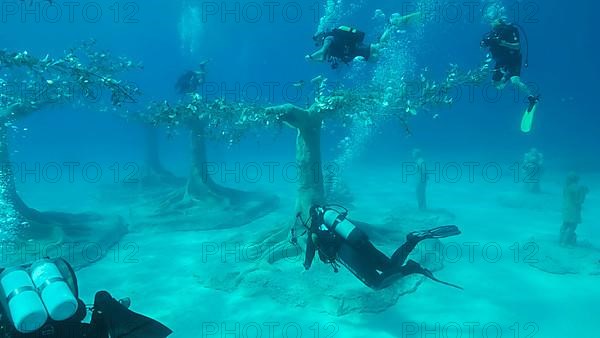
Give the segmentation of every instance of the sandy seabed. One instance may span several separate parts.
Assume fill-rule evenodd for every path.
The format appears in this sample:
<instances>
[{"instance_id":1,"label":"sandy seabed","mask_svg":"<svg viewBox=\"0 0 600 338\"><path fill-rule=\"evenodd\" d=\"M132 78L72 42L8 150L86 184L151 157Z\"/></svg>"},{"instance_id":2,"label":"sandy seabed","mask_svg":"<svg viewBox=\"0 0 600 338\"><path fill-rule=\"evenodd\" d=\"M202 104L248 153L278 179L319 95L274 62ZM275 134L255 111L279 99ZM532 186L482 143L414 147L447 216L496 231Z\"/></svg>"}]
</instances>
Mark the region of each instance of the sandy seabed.
<instances>
[{"instance_id":1,"label":"sandy seabed","mask_svg":"<svg viewBox=\"0 0 600 338\"><path fill-rule=\"evenodd\" d=\"M281 196L281 206L278 210L239 228L205 231L171 231L167 228L146 230L138 226L101 260L78 271L81 297L90 303L96 290L108 290L116 297L131 297L133 310L158 319L174 331L173 337L590 337L600 333L596 311L600 298L599 275L600 219L599 199L595 193L600 187L600 176L582 175L582 179L591 189L578 235L589 250L566 249L553 245L561 222L562 175L548 176L542 195L525 194L523 187L512 182L488 183L484 182L432 183L429 189L429 203L433 213L453 214L453 221L462 229L463 235L444 240L444 268L436 273L439 278L464 286L465 290L460 291L426 280L417 282L418 288L377 310L362 311L357 309L337 314L329 310L328 298L319 294L335 294L335 290L314 290L304 294L288 292L288 301L272 296L282 294L281 290L270 290L269 278L288 278L290 290L305 280L326 279L333 289L337 283L348 292L377 293L364 287L345 270L335 275L330 268L316 261L311 271L304 272L300 262L286 262L287 269L272 268L272 275L265 273L265 284L251 284L263 290L243 290L244 284L227 283L227 275L235 280L238 272L248 267L239 255L253 255L251 251L221 256L220 244L237 242L248 243L261 232L272 228L292 213L294 187L271 185L272 192ZM380 168L375 175L364 176L360 170L354 173L358 179L347 181L356 198L351 216L377 224L413 208L413 185L403 182L391 168ZM79 209L133 214L120 200L112 206L96 191L78 191L79 196L73 200L73 189L63 190L65 195L45 200L44 193L25 187L24 195L30 204L41 209ZM547 258L575 268L552 271L544 262ZM206 281L216 276L223 282L223 287L208 286ZM373 240L387 252L393 250L392 245ZM404 231L423 225L401 224Z\"/></svg>"}]
</instances>

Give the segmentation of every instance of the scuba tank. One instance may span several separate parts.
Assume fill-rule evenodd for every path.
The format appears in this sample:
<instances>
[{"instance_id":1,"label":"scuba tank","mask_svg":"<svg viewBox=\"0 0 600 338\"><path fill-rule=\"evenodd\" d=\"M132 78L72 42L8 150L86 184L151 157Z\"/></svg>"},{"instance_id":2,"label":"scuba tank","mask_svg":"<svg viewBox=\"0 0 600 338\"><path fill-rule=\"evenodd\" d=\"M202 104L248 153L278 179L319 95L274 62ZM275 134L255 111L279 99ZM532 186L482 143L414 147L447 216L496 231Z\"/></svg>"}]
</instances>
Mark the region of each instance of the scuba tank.
<instances>
[{"instance_id":1,"label":"scuba tank","mask_svg":"<svg viewBox=\"0 0 600 338\"><path fill-rule=\"evenodd\" d=\"M32 333L42 328L49 320L56 321L63 321L74 316L79 308L77 282L73 270L67 262L60 259L43 259L33 264L14 267L2 270L0 274L0 293L3 312L5 316L4 321L10 323L20 334Z\"/></svg>"},{"instance_id":2,"label":"scuba tank","mask_svg":"<svg viewBox=\"0 0 600 338\"><path fill-rule=\"evenodd\" d=\"M327 206L322 208L318 207L317 208L321 215L323 224L328 230L345 240L350 245L356 248L360 248L368 241L368 237L365 232L356 227L347 217L348 211L346 210L340 211L335 209L336 206Z\"/></svg>"},{"instance_id":3,"label":"scuba tank","mask_svg":"<svg viewBox=\"0 0 600 338\"><path fill-rule=\"evenodd\" d=\"M118 301L105 291L97 292L93 307L89 307L79 299L77 278L71 265L63 258L51 259L46 258L33 263L7 268L0 267L0 338L46 337L51 338L81 337L98 338L118 337L137 338L164 338L173 333L170 329L153 319L129 310L130 299L123 299ZM92 314L90 323L83 322L89 310Z\"/></svg>"},{"instance_id":4,"label":"scuba tank","mask_svg":"<svg viewBox=\"0 0 600 338\"><path fill-rule=\"evenodd\" d=\"M6 318L14 327L19 333L31 333L36 331L42 327L48 319L48 314L29 274L24 268L19 267L4 270L0 276L0 290L2 294L2 304Z\"/></svg>"},{"instance_id":5,"label":"scuba tank","mask_svg":"<svg viewBox=\"0 0 600 338\"><path fill-rule=\"evenodd\" d=\"M297 214L297 221L300 221L306 231L298 235L292 227L291 236L291 243L297 246L297 237L308 234L309 238L307 242L305 262L305 269L309 268L314 257L315 250L317 250L322 261L333 265L334 272L338 272L337 256L341 241L359 251L369 244L368 236L351 222L346 217L348 213L347 209L338 205L321 206L315 205L310 208L309 217L306 221L302 219L301 214ZM312 244L311 235L317 234L319 241L319 245Z\"/></svg>"}]
</instances>

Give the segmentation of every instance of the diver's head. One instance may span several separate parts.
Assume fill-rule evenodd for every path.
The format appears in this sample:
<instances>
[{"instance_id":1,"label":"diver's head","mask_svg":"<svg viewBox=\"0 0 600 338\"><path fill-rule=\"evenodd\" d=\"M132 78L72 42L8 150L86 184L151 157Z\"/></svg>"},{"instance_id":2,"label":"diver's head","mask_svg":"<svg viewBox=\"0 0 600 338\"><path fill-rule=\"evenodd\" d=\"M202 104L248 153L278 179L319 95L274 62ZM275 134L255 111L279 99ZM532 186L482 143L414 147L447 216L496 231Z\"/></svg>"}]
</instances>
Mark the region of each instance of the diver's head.
<instances>
[{"instance_id":1,"label":"diver's head","mask_svg":"<svg viewBox=\"0 0 600 338\"><path fill-rule=\"evenodd\" d=\"M312 205L309 211L310 217L317 218L315 217L319 217L319 215L323 213L323 209L321 206L317 205Z\"/></svg>"}]
</instances>

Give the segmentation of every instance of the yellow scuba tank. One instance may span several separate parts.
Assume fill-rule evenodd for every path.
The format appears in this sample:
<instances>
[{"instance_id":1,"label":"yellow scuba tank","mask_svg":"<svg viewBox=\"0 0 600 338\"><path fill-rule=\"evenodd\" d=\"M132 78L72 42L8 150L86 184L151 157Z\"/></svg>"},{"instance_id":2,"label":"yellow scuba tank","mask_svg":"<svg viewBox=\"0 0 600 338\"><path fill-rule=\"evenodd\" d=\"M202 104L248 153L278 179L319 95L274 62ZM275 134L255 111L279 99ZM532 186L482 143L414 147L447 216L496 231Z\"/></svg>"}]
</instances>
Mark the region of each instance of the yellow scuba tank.
<instances>
[{"instance_id":1,"label":"yellow scuba tank","mask_svg":"<svg viewBox=\"0 0 600 338\"><path fill-rule=\"evenodd\" d=\"M351 33L356 33L357 31L356 29L348 26L339 26L338 28L339 30Z\"/></svg>"}]
</instances>

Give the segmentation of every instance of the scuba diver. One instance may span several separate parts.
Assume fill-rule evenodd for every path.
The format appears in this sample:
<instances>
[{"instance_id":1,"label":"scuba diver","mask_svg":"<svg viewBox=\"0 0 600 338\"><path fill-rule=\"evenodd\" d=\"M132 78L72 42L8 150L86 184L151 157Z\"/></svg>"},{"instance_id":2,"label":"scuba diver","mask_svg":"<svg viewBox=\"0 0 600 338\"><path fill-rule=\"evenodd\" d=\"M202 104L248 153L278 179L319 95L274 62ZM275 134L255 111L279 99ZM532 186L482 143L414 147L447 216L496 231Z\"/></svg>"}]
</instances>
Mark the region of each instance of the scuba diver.
<instances>
[{"instance_id":1,"label":"scuba diver","mask_svg":"<svg viewBox=\"0 0 600 338\"><path fill-rule=\"evenodd\" d=\"M166 338L173 332L157 321L129 310L130 299L115 300L107 291L96 292L93 306L87 306L79 297L77 277L69 263L60 259L44 259L34 263L5 269L0 267L0 338L31 338L36 337L59 338ZM83 322L89 310L92 318L89 323Z\"/></svg>"},{"instance_id":2,"label":"scuba diver","mask_svg":"<svg viewBox=\"0 0 600 338\"><path fill-rule=\"evenodd\" d=\"M523 116L521 127L522 131L527 133L531 130L533 119L539 100L539 95L534 96L528 86L522 82L520 77L523 63L523 57L521 51L521 45L520 30L523 31L527 48L527 52L524 65L528 68L528 52L529 54L528 40L526 35L519 25L510 23L502 18L492 21L492 30L484 35L480 43L481 48L488 48L495 65L492 71L492 81L498 90L504 89L509 82L528 97L528 106Z\"/></svg>"},{"instance_id":3,"label":"scuba diver","mask_svg":"<svg viewBox=\"0 0 600 338\"><path fill-rule=\"evenodd\" d=\"M413 260L406 259L418 243L426 239L443 238L461 234L460 230L454 225L443 226L428 230L411 232L407 236L406 242L396 250L390 258L376 248L369 240L368 236L347 218L348 211L344 208L339 206L313 206L310 210L310 217L305 223L300 214L297 216L307 230L301 235L308 234L305 256L304 269L309 270L317 250L321 260L333 266L334 272L338 272L338 261L366 285L371 288L377 290L384 289L400 278L413 274L421 274L437 282L460 289L462 287L436 279L432 272ZM292 237L292 243L297 244L297 237L293 230Z\"/></svg>"},{"instance_id":4,"label":"scuba diver","mask_svg":"<svg viewBox=\"0 0 600 338\"><path fill-rule=\"evenodd\" d=\"M205 67L208 61L202 61L199 66L199 70L189 70L187 71L179 77L175 85L175 89L176 89L178 93L183 95L192 93L197 92L204 82L205 84L206 71Z\"/></svg>"},{"instance_id":5,"label":"scuba diver","mask_svg":"<svg viewBox=\"0 0 600 338\"><path fill-rule=\"evenodd\" d=\"M367 44L364 43L365 33L349 26L341 26L328 31L318 33L313 36L313 40L320 49L311 54L304 56L307 61L328 62L334 70L338 67L340 62L348 64L358 57L362 57L367 61L376 59L383 44L389 41L391 31L401 26L410 22L421 14L417 12L405 16L395 13L391 16L389 24L377 43Z\"/></svg>"},{"instance_id":6,"label":"scuba diver","mask_svg":"<svg viewBox=\"0 0 600 338\"><path fill-rule=\"evenodd\" d=\"M304 56L306 59L321 62L326 61L330 63L332 68L335 69L339 66L339 61L348 64L357 57L362 57L368 61L372 55L377 53L378 44L365 45L363 41L366 33L347 26L341 26L330 31L319 33L312 37L316 46L321 46L319 50L309 55Z\"/></svg>"}]
</instances>

